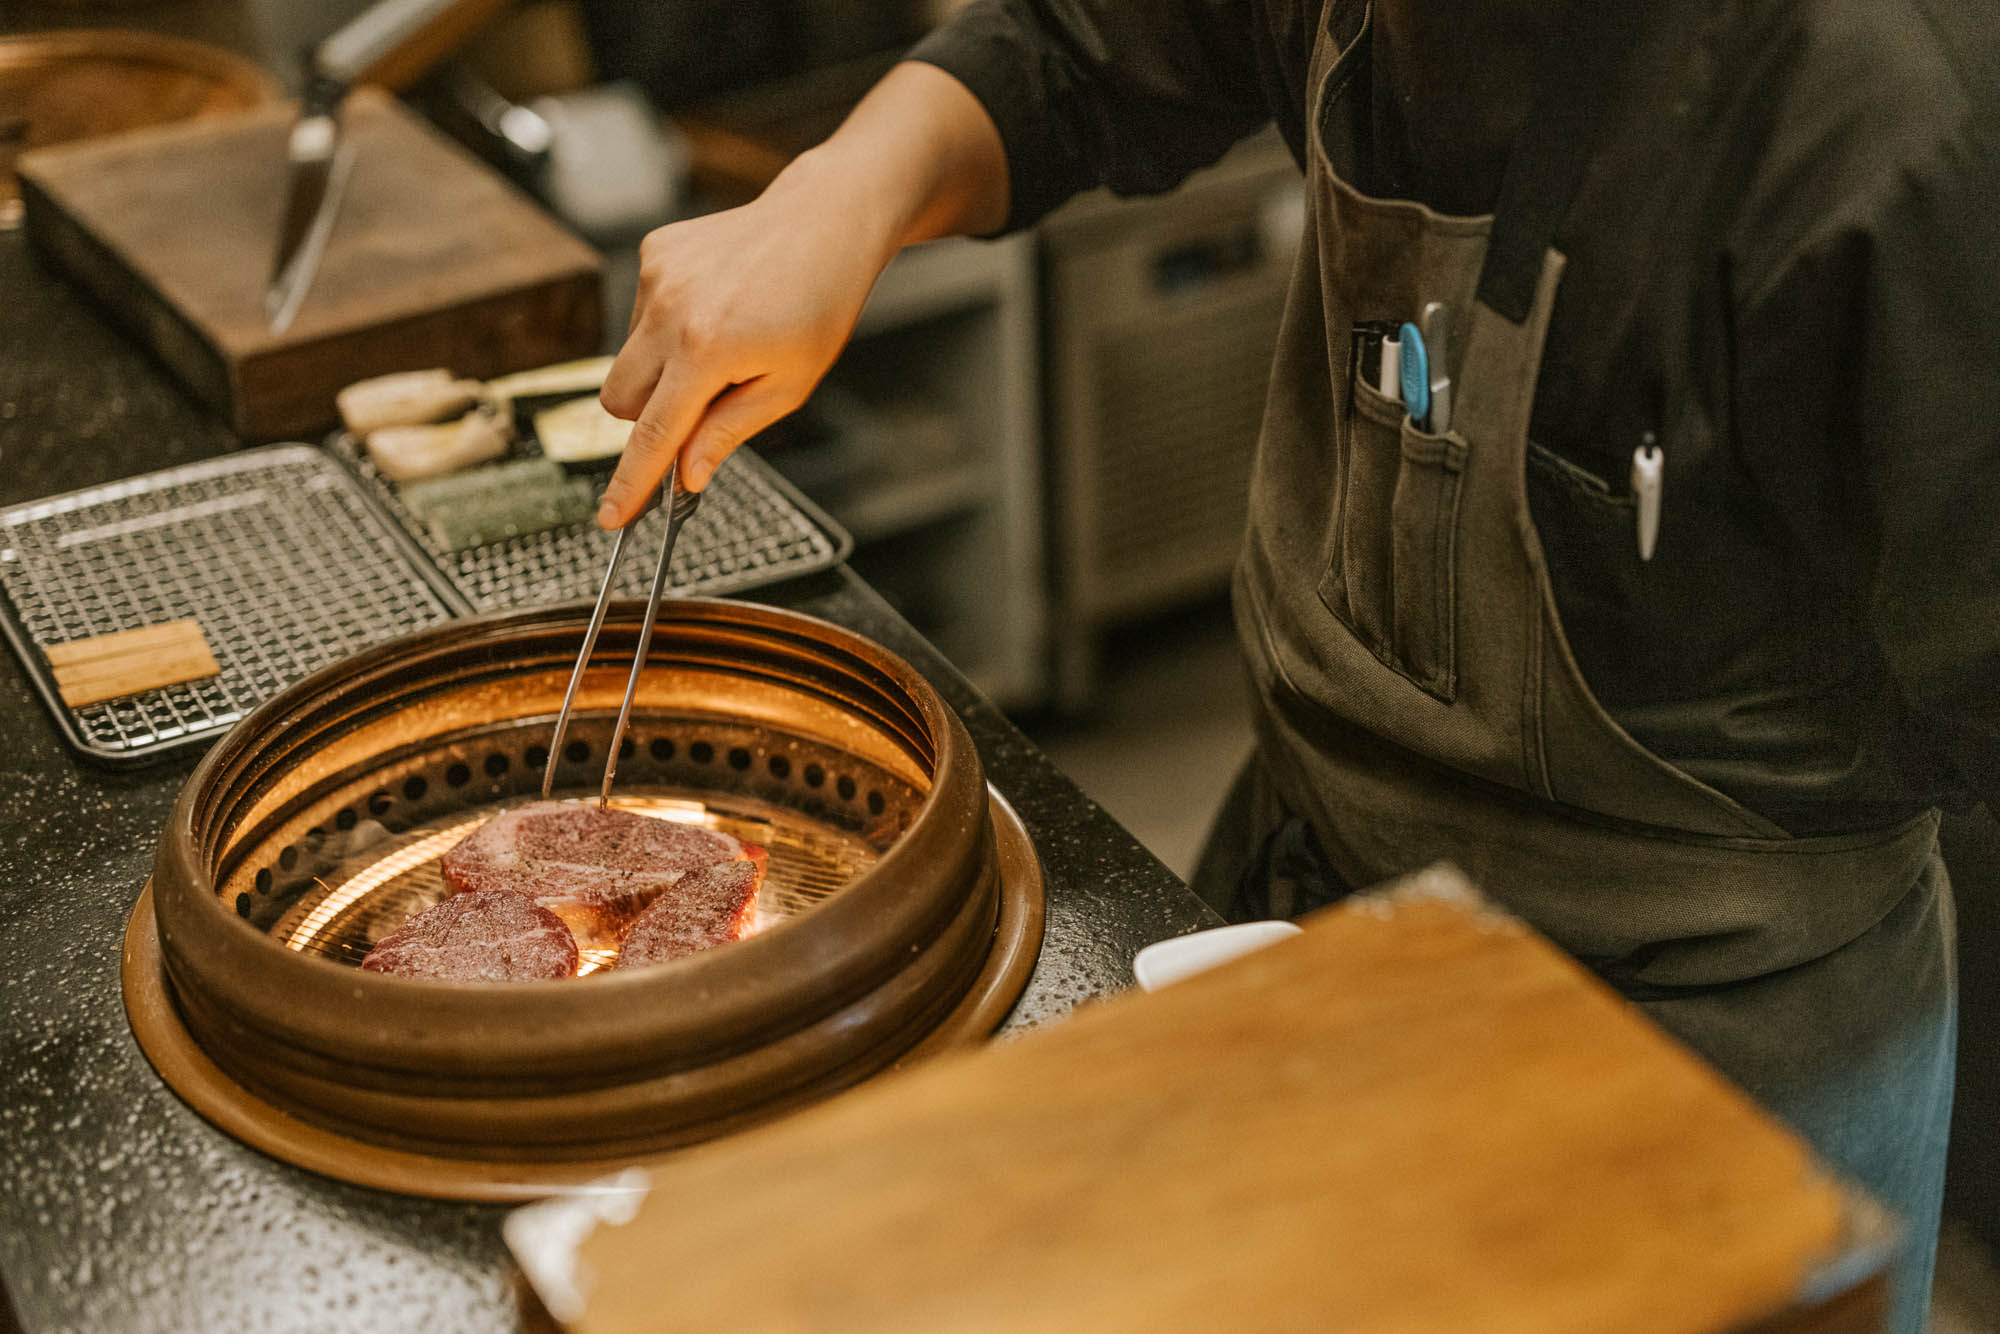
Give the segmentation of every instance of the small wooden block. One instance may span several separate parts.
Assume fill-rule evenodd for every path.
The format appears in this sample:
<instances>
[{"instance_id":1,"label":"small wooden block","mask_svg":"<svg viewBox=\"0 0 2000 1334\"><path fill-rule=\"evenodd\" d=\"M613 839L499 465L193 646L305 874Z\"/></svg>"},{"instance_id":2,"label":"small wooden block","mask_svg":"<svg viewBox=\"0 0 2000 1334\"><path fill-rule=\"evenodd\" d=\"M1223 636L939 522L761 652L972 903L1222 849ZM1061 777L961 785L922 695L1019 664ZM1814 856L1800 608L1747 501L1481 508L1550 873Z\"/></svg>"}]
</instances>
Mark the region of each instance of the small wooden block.
<instances>
[{"instance_id":1,"label":"small wooden block","mask_svg":"<svg viewBox=\"0 0 2000 1334\"><path fill-rule=\"evenodd\" d=\"M68 707L79 708L147 690L216 675L221 670L196 620L187 619L87 638L47 647L44 652L54 670L59 693Z\"/></svg>"}]
</instances>

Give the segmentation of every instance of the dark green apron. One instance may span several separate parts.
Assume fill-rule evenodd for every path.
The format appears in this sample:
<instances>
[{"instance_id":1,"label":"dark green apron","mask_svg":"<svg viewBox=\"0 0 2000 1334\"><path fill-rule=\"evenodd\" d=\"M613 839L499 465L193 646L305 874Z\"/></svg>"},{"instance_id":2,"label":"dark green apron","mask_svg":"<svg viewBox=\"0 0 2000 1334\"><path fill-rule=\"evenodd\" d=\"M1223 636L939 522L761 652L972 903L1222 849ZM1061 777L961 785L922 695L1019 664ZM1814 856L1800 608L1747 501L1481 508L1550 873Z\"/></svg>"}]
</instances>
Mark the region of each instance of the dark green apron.
<instances>
[{"instance_id":1,"label":"dark green apron","mask_svg":"<svg viewBox=\"0 0 2000 1334\"><path fill-rule=\"evenodd\" d=\"M1512 319L1479 297L1493 219L1442 216L1416 203L1364 197L1344 179L1365 140L1367 21L1337 3L1328 9L1355 32L1320 31L1312 64L1307 234L1280 336L1234 599L1255 689L1259 753L1196 883L1213 902L1255 852L1289 890L1315 878L1327 883L1292 902L1238 903L1237 914L1297 910L1346 886L1365 886L1441 859L1457 863L1487 892L1615 985L1806 1135L1829 1158L1906 1215L1914 1243L1900 1290L1920 1330L1949 1110L1953 991L1950 898L1936 853L1936 815L1842 836L1798 838L1645 750L1596 702L1566 644L1526 494L1527 427L1562 256L1542 243ZM1449 433L1429 434L1355 372L1356 323L1411 320L1431 301L1445 303L1455 412Z\"/></svg>"}]
</instances>

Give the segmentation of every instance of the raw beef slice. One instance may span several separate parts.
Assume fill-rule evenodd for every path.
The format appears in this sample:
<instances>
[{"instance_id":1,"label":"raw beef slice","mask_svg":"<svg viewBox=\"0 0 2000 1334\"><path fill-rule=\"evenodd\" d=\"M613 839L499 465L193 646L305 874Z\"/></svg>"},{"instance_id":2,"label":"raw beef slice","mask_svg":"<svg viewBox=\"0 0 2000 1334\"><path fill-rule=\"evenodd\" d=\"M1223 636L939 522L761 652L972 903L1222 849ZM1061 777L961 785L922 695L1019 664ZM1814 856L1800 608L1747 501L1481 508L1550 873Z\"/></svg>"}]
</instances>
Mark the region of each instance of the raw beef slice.
<instances>
[{"instance_id":1,"label":"raw beef slice","mask_svg":"<svg viewBox=\"0 0 2000 1334\"><path fill-rule=\"evenodd\" d=\"M454 895L419 913L377 943L362 962L362 969L397 975L455 981L509 981L564 978L575 974L580 954L571 932L558 916L517 893L489 891Z\"/></svg>"},{"instance_id":2,"label":"raw beef slice","mask_svg":"<svg viewBox=\"0 0 2000 1334\"><path fill-rule=\"evenodd\" d=\"M749 925L761 877L758 863L745 860L728 862L691 872L662 893L635 921L621 944L616 966L623 968L666 962L718 944L740 939Z\"/></svg>"},{"instance_id":3,"label":"raw beef slice","mask_svg":"<svg viewBox=\"0 0 2000 1334\"><path fill-rule=\"evenodd\" d=\"M586 945L613 943L642 909L683 875L706 867L758 854L735 839L703 827L654 818L586 802L542 802L519 807L496 816L448 851L439 863L446 881L459 893L498 889L523 894L562 917Z\"/></svg>"}]
</instances>

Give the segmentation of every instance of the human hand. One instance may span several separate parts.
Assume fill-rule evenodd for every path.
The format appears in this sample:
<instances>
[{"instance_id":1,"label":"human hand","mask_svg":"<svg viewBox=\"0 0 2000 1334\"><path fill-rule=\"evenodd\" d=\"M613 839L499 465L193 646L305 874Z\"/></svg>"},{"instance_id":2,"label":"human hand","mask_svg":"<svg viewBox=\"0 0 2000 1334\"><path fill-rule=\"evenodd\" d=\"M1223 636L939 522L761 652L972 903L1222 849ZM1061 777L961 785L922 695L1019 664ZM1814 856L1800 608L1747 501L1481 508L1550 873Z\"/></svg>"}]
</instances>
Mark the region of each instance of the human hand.
<instances>
[{"instance_id":1,"label":"human hand","mask_svg":"<svg viewBox=\"0 0 2000 1334\"><path fill-rule=\"evenodd\" d=\"M872 220L865 195L821 180L803 159L749 205L659 228L642 241L639 291L627 338L604 382L600 400L614 416L635 422L629 442L601 503L598 520L607 529L629 523L678 457L682 484L698 491L736 445L802 405L852 332L873 283L894 251L894 244Z\"/></svg>"},{"instance_id":2,"label":"human hand","mask_svg":"<svg viewBox=\"0 0 2000 1334\"><path fill-rule=\"evenodd\" d=\"M599 508L599 524L611 529L629 523L678 458L682 484L698 491L725 457L745 439L802 405L850 335L875 280L900 246L960 232L990 233L1007 217L1009 181L1003 143L981 103L950 74L918 60L894 66L825 144L798 157L748 206L659 228L642 241L639 291L628 335L604 383L600 401L614 416L635 422L628 443Z\"/></svg>"}]
</instances>

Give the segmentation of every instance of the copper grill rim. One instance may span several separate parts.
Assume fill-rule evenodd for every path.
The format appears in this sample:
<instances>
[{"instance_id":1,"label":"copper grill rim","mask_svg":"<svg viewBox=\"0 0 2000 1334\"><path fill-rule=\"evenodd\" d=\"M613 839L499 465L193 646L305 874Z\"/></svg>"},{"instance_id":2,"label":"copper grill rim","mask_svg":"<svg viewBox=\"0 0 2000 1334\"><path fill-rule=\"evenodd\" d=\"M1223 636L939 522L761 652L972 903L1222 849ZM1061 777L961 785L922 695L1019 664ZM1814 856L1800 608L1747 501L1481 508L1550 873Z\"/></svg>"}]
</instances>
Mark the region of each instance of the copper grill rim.
<instances>
[{"instance_id":1,"label":"copper grill rim","mask_svg":"<svg viewBox=\"0 0 2000 1334\"><path fill-rule=\"evenodd\" d=\"M280 824L316 790L297 770L388 718L435 712L424 737L449 732L450 706L509 682L519 684L528 721L551 673L566 674L586 614L582 606L504 613L437 626L334 665L277 696L233 728L189 777L160 843L151 894L160 981L187 1032L224 1073L285 1112L378 1146L473 1160L599 1157L614 1138L621 1154L680 1142L863 1077L916 1045L949 1014L961 1040L977 1040L1003 1017L1027 979L1040 929L1040 872L1017 826L1009 856L996 854L994 806L965 726L915 669L872 641L817 618L743 602L683 598L662 609L647 674L727 686L733 673L767 693L873 733L930 779L917 816L874 866L825 903L734 945L660 969L552 983L436 984L374 974L292 951L227 912L215 893L224 866L259 827ZM846 1048L772 1073L762 1094L737 1090L716 1103L717 1070L768 1048L814 1046L799 1034L828 1024L849 1029ZM563 1130L564 1098L577 1108L621 1089L684 1084L689 1098L666 1097L618 1136ZM453 1113L512 1096L507 1115L442 1138L420 1122L428 1099ZM285 1088L326 1079L355 1092L355 1106L397 1103L395 1122L286 1095ZM609 665L629 656L641 605L615 604L594 662ZM904 972L933 979L924 988L896 987Z\"/></svg>"}]
</instances>

